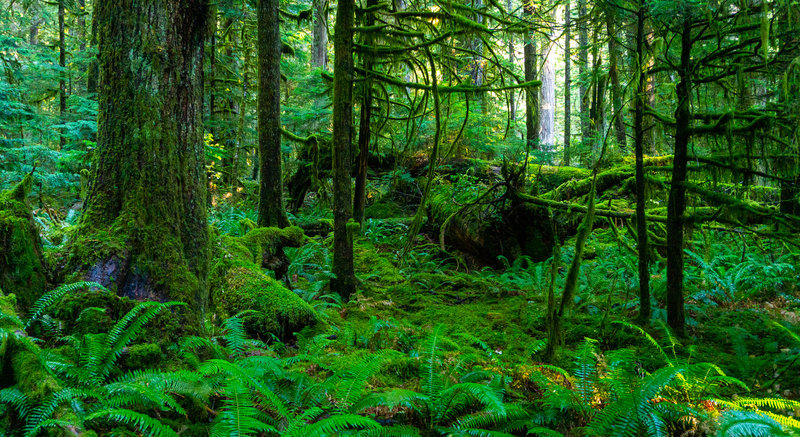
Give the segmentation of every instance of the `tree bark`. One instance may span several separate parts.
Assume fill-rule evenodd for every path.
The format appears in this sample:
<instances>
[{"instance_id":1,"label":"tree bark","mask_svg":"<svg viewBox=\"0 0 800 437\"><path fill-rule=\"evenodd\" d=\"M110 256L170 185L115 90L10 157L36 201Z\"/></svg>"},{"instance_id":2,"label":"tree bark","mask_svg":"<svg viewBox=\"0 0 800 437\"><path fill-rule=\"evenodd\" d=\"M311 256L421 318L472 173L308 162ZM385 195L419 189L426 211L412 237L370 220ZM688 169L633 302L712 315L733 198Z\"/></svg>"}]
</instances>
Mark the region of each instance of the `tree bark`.
<instances>
[{"instance_id":1,"label":"tree bark","mask_svg":"<svg viewBox=\"0 0 800 437\"><path fill-rule=\"evenodd\" d=\"M71 266L90 280L98 281L131 298L163 301L174 300L190 303L190 326L200 326L208 300L207 278L209 237L205 203L205 177L202 129L203 46L208 8L207 0L100 0L94 5L98 29L100 67L98 141L93 164L93 178L76 239L69 248Z\"/></svg>"},{"instance_id":2,"label":"tree bark","mask_svg":"<svg viewBox=\"0 0 800 437\"><path fill-rule=\"evenodd\" d=\"M65 30L65 11L64 0L58 0L58 12L59 34L59 65L61 69L59 73L59 108L60 122L65 123L67 96L67 92L65 76L66 76L66 53ZM66 143L66 138L64 134L64 129L61 129L61 133L59 137L59 142L60 148L64 147Z\"/></svg>"},{"instance_id":3,"label":"tree bark","mask_svg":"<svg viewBox=\"0 0 800 437\"><path fill-rule=\"evenodd\" d=\"M588 53L588 30L585 19L587 20L586 0L578 0L578 16L579 20L578 31L578 47L579 87L580 98L579 103L581 134L581 144L585 145L587 137L589 136L591 131L590 113L590 99L588 83L589 82L588 73L589 60Z\"/></svg>"},{"instance_id":4,"label":"tree bark","mask_svg":"<svg viewBox=\"0 0 800 437\"><path fill-rule=\"evenodd\" d=\"M528 148L538 150L539 105L538 98L538 90L532 87L525 87L526 101L526 140ZM526 82L536 80L537 72L536 45L533 34L528 30L525 35L524 56L524 76ZM527 1L523 7L524 14L529 21L532 17L532 7Z\"/></svg>"},{"instance_id":5,"label":"tree bark","mask_svg":"<svg viewBox=\"0 0 800 437\"><path fill-rule=\"evenodd\" d=\"M509 117L511 121L516 121L516 103L515 98L517 90L509 90ZM513 35L509 35L508 46L508 60L510 65L514 65L515 59L514 52L515 54L514 46L514 42ZM510 11L512 10L512 0L507 0L507 10Z\"/></svg>"},{"instance_id":6,"label":"tree bark","mask_svg":"<svg viewBox=\"0 0 800 437\"><path fill-rule=\"evenodd\" d=\"M688 11L684 11L685 15L681 37L681 63L678 69L679 79L676 89L678 104L675 114L676 126L672 177L670 187L667 210L667 322L676 335L685 336L685 321L683 287L684 214L686 203L687 154L690 137L690 98L692 85L691 80L691 58L692 40L691 36L692 20Z\"/></svg>"},{"instance_id":7,"label":"tree bark","mask_svg":"<svg viewBox=\"0 0 800 437\"><path fill-rule=\"evenodd\" d=\"M637 86L634 113L635 161L636 221L637 242L638 258L639 298L640 303L639 320L641 324L649 324L651 316L650 289L649 284L649 248L645 208L646 204L645 178L643 161L644 147L644 132L643 119L645 107L645 77L643 72L644 50L645 5L643 0L641 1L637 15L636 53L637 57Z\"/></svg>"},{"instance_id":8,"label":"tree bark","mask_svg":"<svg viewBox=\"0 0 800 437\"><path fill-rule=\"evenodd\" d=\"M354 198L354 219L363 225L365 216L366 202L366 188L367 180L369 147L371 136L372 88L372 83L369 74L373 67L373 57L371 53L363 53L363 67L368 76L364 78L358 140L359 151L357 159L357 167ZM367 13L365 23L366 26L372 26L375 22L373 13ZM369 33L364 39L365 46L372 46L373 42L372 33ZM367 9L377 4L376 0L367 0Z\"/></svg>"},{"instance_id":9,"label":"tree bark","mask_svg":"<svg viewBox=\"0 0 800 437\"><path fill-rule=\"evenodd\" d=\"M289 225L283 201L283 190L280 121L280 67L281 45L279 25L279 0L259 0L257 13L258 27L258 59L259 81L258 108L258 131L260 174L260 184L258 214L258 225L262 227L274 226L285 227Z\"/></svg>"},{"instance_id":10,"label":"tree bark","mask_svg":"<svg viewBox=\"0 0 800 437\"><path fill-rule=\"evenodd\" d=\"M328 61L327 44L328 46L328 0L313 0L312 6L313 12L312 42L311 59L311 63L312 67L322 68L323 70L327 69Z\"/></svg>"},{"instance_id":11,"label":"tree bark","mask_svg":"<svg viewBox=\"0 0 800 437\"><path fill-rule=\"evenodd\" d=\"M614 128L617 145L623 153L627 153L627 141L625 127L623 107L623 97L619 79L618 64L618 58L617 29L614 25L614 16L607 13L607 29L609 37L608 43L609 59L609 70L608 75L611 88L612 105L614 112Z\"/></svg>"},{"instance_id":12,"label":"tree bark","mask_svg":"<svg viewBox=\"0 0 800 437\"><path fill-rule=\"evenodd\" d=\"M564 125L563 162L565 166L570 166L571 160L571 147L570 143L571 135L571 46L571 8L570 1L567 0L565 6L565 37L565 41L564 45L565 49L564 66L565 64L564 81Z\"/></svg>"},{"instance_id":13,"label":"tree bark","mask_svg":"<svg viewBox=\"0 0 800 437\"><path fill-rule=\"evenodd\" d=\"M553 43L548 39L546 43L542 45L541 49L543 56L545 56L542 66L542 84L540 88L540 116L539 133L540 147L544 150L551 151L555 144L555 108L556 104L555 93L555 56L552 52ZM556 18L553 11L552 19Z\"/></svg>"},{"instance_id":14,"label":"tree bark","mask_svg":"<svg viewBox=\"0 0 800 437\"><path fill-rule=\"evenodd\" d=\"M339 0L335 25L334 53L335 51L333 95L333 187L334 245L333 273L337 276L331 281L331 289L347 300L355 291L356 286L353 263L353 236L348 224L352 216L351 173L352 90L354 69L353 56L354 0Z\"/></svg>"}]
</instances>

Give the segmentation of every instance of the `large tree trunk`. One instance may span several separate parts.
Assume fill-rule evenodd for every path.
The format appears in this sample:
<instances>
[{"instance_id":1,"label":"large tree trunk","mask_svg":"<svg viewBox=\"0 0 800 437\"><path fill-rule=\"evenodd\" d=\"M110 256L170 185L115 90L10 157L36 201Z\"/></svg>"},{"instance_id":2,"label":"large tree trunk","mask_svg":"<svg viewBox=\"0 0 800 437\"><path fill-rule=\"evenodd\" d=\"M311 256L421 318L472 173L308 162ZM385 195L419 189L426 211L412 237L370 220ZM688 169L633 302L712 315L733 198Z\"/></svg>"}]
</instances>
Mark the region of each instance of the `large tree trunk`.
<instances>
[{"instance_id":1,"label":"large tree trunk","mask_svg":"<svg viewBox=\"0 0 800 437\"><path fill-rule=\"evenodd\" d=\"M354 69L353 54L354 0L339 0L335 28L334 50L335 54L333 94L333 187L334 245L333 273L337 276L331 281L331 289L347 300L356 288L353 263L353 235L347 224L352 216L351 175L352 90Z\"/></svg>"},{"instance_id":2,"label":"large tree trunk","mask_svg":"<svg viewBox=\"0 0 800 437\"><path fill-rule=\"evenodd\" d=\"M571 46L571 8L570 1L567 0L564 13L565 17L564 21L565 25L565 37L564 78L564 138L563 163L566 167L570 165L571 157L570 143L571 137Z\"/></svg>"},{"instance_id":3,"label":"large tree trunk","mask_svg":"<svg viewBox=\"0 0 800 437\"><path fill-rule=\"evenodd\" d=\"M538 149L537 141L538 137L539 117L538 90L532 87L525 87L526 99L526 140L528 149ZM525 34L524 57L524 76L526 82L536 80L537 72L536 45L533 34L529 29ZM532 17L532 6L525 2L524 9L524 14L529 21Z\"/></svg>"},{"instance_id":4,"label":"large tree trunk","mask_svg":"<svg viewBox=\"0 0 800 437\"><path fill-rule=\"evenodd\" d=\"M516 120L516 103L515 98L517 90L515 89L509 91L509 118L512 122ZM515 61L514 52L515 54L513 35L509 35L508 44L508 59L509 65L514 65ZM513 7L512 0L507 0L507 10L511 12Z\"/></svg>"},{"instance_id":5,"label":"large tree trunk","mask_svg":"<svg viewBox=\"0 0 800 437\"><path fill-rule=\"evenodd\" d=\"M643 0L639 6L637 24L636 48L637 60L637 87L634 112L635 161L636 220L638 263L639 293L640 308L639 313L640 323L648 324L651 316L649 277L649 248L645 208L646 204L645 177L643 159L645 142L643 121L645 106L645 78L643 72L644 48L645 5Z\"/></svg>"},{"instance_id":6,"label":"large tree trunk","mask_svg":"<svg viewBox=\"0 0 800 437\"><path fill-rule=\"evenodd\" d=\"M582 145L587 144L586 140L591 131L590 113L590 97L588 84L589 80L588 76L589 66L588 48L589 44L588 37L588 28L585 20L587 20L586 0L578 0L578 17L579 21L578 30L578 56L579 78L579 91L580 97L579 104Z\"/></svg>"},{"instance_id":7,"label":"large tree trunk","mask_svg":"<svg viewBox=\"0 0 800 437\"><path fill-rule=\"evenodd\" d=\"M539 137L541 146L543 150L551 151L555 144L555 108L556 104L555 93L555 61L556 57L553 51L553 45L548 39L547 42L542 44L541 51L545 57L542 67L542 83L541 88ZM555 19L555 12L552 13L551 19Z\"/></svg>"},{"instance_id":8,"label":"large tree trunk","mask_svg":"<svg viewBox=\"0 0 800 437\"><path fill-rule=\"evenodd\" d=\"M313 0L312 6L313 12L312 42L311 59L311 65L318 68L327 69L328 61L327 44L328 46L328 0Z\"/></svg>"},{"instance_id":9,"label":"large tree trunk","mask_svg":"<svg viewBox=\"0 0 800 437\"><path fill-rule=\"evenodd\" d=\"M667 320L669 325L677 335L685 336L685 321L683 287L684 214L686 205L687 154L690 137L690 125L691 64L691 18L688 13L685 18L681 36L681 62L678 72L680 79L676 88L678 104L675 114L676 123L673 168L667 210Z\"/></svg>"},{"instance_id":10,"label":"large tree trunk","mask_svg":"<svg viewBox=\"0 0 800 437\"><path fill-rule=\"evenodd\" d=\"M207 0L100 0L95 5L98 32L100 68L98 142L94 158L93 179L76 239L69 248L71 266L89 279L100 282L131 298L164 301L175 300L189 303L192 310L189 322L196 326L201 320L207 304L208 230L205 202L205 177L202 129L203 45L208 7Z\"/></svg>"},{"instance_id":11,"label":"large tree trunk","mask_svg":"<svg viewBox=\"0 0 800 437\"><path fill-rule=\"evenodd\" d=\"M613 120L615 136L617 141L617 145L624 154L626 152L627 144L623 108L623 97L619 79L618 62L618 54L617 31L622 29L614 26L614 17L608 13L607 20L607 29L609 37L608 41L609 61L609 68L608 73L611 90L612 103L614 120Z\"/></svg>"},{"instance_id":12,"label":"large tree trunk","mask_svg":"<svg viewBox=\"0 0 800 437\"><path fill-rule=\"evenodd\" d=\"M283 201L283 190L280 121L280 67L281 45L279 26L279 0L258 0L258 58L259 80L258 109L258 129L260 172L260 185L258 215L258 225L262 227L284 227L289 225Z\"/></svg>"}]
</instances>

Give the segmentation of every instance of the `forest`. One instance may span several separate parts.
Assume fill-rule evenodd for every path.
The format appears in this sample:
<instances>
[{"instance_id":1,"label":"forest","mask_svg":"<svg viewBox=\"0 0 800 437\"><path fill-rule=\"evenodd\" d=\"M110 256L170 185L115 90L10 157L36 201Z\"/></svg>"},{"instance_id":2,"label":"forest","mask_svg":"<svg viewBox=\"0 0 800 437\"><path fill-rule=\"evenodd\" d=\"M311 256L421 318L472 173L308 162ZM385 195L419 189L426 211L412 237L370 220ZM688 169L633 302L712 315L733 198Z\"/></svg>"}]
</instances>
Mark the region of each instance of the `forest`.
<instances>
[{"instance_id":1,"label":"forest","mask_svg":"<svg viewBox=\"0 0 800 437\"><path fill-rule=\"evenodd\" d=\"M0 437L59 436L407 436L558 437L599 436L800 436L800 1L782 0L0 0Z\"/></svg>"}]
</instances>

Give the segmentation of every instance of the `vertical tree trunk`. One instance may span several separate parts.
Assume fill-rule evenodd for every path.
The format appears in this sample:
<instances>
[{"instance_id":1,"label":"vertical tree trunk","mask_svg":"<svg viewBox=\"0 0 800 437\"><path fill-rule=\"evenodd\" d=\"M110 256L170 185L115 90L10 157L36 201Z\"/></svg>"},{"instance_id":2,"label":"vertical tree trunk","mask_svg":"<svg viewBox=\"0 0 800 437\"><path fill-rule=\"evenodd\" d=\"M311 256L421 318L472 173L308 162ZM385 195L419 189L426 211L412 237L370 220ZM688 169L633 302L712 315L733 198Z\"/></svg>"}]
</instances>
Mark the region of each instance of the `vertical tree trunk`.
<instances>
[{"instance_id":1,"label":"vertical tree trunk","mask_svg":"<svg viewBox=\"0 0 800 437\"><path fill-rule=\"evenodd\" d=\"M77 17L77 21L79 44L79 51L83 53L86 49L86 22L85 17L86 13L85 6L85 0L78 0L79 14Z\"/></svg>"},{"instance_id":2,"label":"vertical tree trunk","mask_svg":"<svg viewBox=\"0 0 800 437\"><path fill-rule=\"evenodd\" d=\"M372 83L369 74L373 67L373 55L370 53L363 53L363 68L367 75L363 82L363 95L361 109L358 139L359 152L357 159L357 169L355 185L354 202L354 219L363 225L366 205L366 190L368 166L368 154L371 137ZM372 26L375 22L373 13L367 13L365 23L366 26ZM365 46L372 46L373 42L372 33L368 33L364 40ZM367 9L377 4L377 0L367 0Z\"/></svg>"},{"instance_id":3,"label":"vertical tree trunk","mask_svg":"<svg viewBox=\"0 0 800 437\"><path fill-rule=\"evenodd\" d=\"M87 71L87 93L94 94L97 92L97 82L99 78L99 61L97 56L94 56L90 61ZM91 48L97 48L98 21L97 14L97 6L95 3L91 20L90 41Z\"/></svg>"},{"instance_id":4,"label":"vertical tree trunk","mask_svg":"<svg viewBox=\"0 0 800 437\"><path fill-rule=\"evenodd\" d=\"M676 125L673 166L667 210L667 321L672 330L678 335L685 336L685 321L683 287L684 214L686 203L687 154L690 137L690 118L691 72L691 55L692 43L691 32L691 15L684 11L685 15L681 38L681 63L678 70L680 80L676 86L677 106L675 114Z\"/></svg>"},{"instance_id":5,"label":"vertical tree trunk","mask_svg":"<svg viewBox=\"0 0 800 437\"><path fill-rule=\"evenodd\" d=\"M540 115L539 134L540 146L542 150L551 151L555 144L555 109L556 104L555 93L555 56L552 42L548 39L552 36L548 34L546 42L542 44L541 51L544 57L542 65L542 84L540 88ZM555 20L555 8L550 18Z\"/></svg>"},{"instance_id":6,"label":"vertical tree trunk","mask_svg":"<svg viewBox=\"0 0 800 437\"><path fill-rule=\"evenodd\" d=\"M614 129L617 145L623 153L626 153L627 140L626 136L623 107L623 97L619 79L618 64L618 58L617 29L614 25L614 16L607 13L607 20L609 63L608 78L610 83L611 89L612 104L614 112Z\"/></svg>"},{"instance_id":7,"label":"vertical tree trunk","mask_svg":"<svg viewBox=\"0 0 800 437\"><path fill-rule=\"evenodd\" d=\"M59 76L59 111L61 124L65 122L67 97L67 92L65 76L66 76L66 54L65 31L65 11L64 0L58 0L58 12L59 34L59 65L61 69ZM66 143L66 139L63 128L59 138L60 148L64 147Z\"/></svg>"},{"instance_id":8,"label":"vertical tree trunk","mask_svg":"<svg viewBox=\"0 0 800 437\"><path fill-rule=\"evenodd\" d=\"M30 45L37 45L38 43L39 25L41 21L39 8L33 10L33 15L29 29L28 41ZM33 9L35 6L29 6Z\"/></svg>"},{"instance_id":9,"label":"vertical tree trunk","mask_svg":"<svg viewBox=\"0 0 800 437\"><path fill-rule=\"evenodd\" d=\"M93 179L76 239L69 248L71 266L87 278L114 288L119 294L137 299L189 302L191 309L190 325L199 326L207 303L208 227L205 205L205 175L202 131L203 47L208 7L207 0L99 0L94 4L98 30L100 68L98 142L93 165Z\"/></svg>"},{"instance_id":10,"label":"vertical tree trunk","mask_svg":"<svg viewBox=\"0 0 800 437\"><path fill-rule=\"evenodd\" d=\"M281 150L280 111L280 67L281 45L279 25L279 0L259 0L257 13L258 27L258 59L259 81L258 108L258 132L260 171L260 184L258 214L258 225L284 227L289 225L283 201L282 161Z\"/></svg>"},{"instance_id":11,"label":"vertical tree trunk","mask_svg":"<svg viewBox=\"0 0 800 437\"><path fill-rule=\"evenodd\" d=\"M578 56L579 78L579 90L580 98L579 102L581 135L581 144L585 145L591 131L590 114L590 102L591 98L588 85L589 80L588 73L589 69L588 44L588 30L586 22L587 19L586 0L578 0L578 17L579 21L578 30Z\"/></svg>"},{"instance_id":12,"label":"vertical tree trunk","mask_svg":"<svg viewBox=\"0 0 800 437\"><path fill-rule=\"evenodd\" d=\"M356 286L353 263L353 253L352 228L347 225L352 216L351 177L352 92L354 68L353 57L354 0L339 0L335 26L334 53L335 51L333 94L333 181L334 249L333 272L336 276L331 282L331 289L347 300L355 291Z\"/></svg>"},{"instance_id":13,"label":"vertical tree trunk","mask_svg":"<svg viewBox=\"0 0 800 437\"><path fill-rule=\"evenodd\" d=\"M516 94L516 90L509 90L509 118L512 122L516 120L516 103L515 98ZM508 60L510 65L514 65L515 60L514 51L514 42L513 35L510 35L508 42ZM513 6L512 4L512 0L507 0L507 10L511 11Z\"/></svg>"},{"instance_id":14,"label":"vertical tree trunk","mask_svg":"<svg viewBox=\"0 0 800 437\"><path fill-rule=\"evenodd\" d=\"M644 41L645 7L644 0L642 0L637 15L637 34L636 38L637 72L637 85L634 114L635 160L636 220L638 260L639 294L640 309L639 314L639 321L643 324L648 324L651 316L651 310L649 280L649 248L645 208L646 201L645 178L643 166L644 142L644 132L643 119L645 107L645 77L643 72L644 68Z\"/></svg>"},{"instance_id":15,"label":"vertical tree trunk","mask_svg":"<svg viewBox=\"0 0 800 437\"><path fill-rule=\"evenodd\" d=\"M528 149L538 149L539 104L538 100L538 90L533 87L526 87L525 91L526 95L526 140ZM529 29L525 34L524 57L524 76L526 82L535 80L537 75L537 66L536 45L533 33ZM529 21L532 17L532 7L527 1L523 7L524 14Z\"/></svg>"},{"instance_id":16,"label":"vertical tree trunk","mask_svg":"<svg viewBox=\"0 0 800 437\"><path fill-rule=\"evenodd\" d=\"M327 44L328 46L328 0L313 0L312 6L313 12L312 42L311 59L311 65L318 68L327 69L328 61Z\"/></svg>"},{"instance_id":17,"label":"vertical tree trunk","mask_svg":"<svg viewBox=\"0 0 800 437\"><path fill-rule=\"evenodd\" d=\"M565 49L564 66L565 64L564 81L564 137L563 164L568 167L571 163L571 152L570 148L571 130L571 8L570 1L567 0L565 6L565 17L564 21L565 25L565 41L564 45Z\"/></svg>"}]
</instances>

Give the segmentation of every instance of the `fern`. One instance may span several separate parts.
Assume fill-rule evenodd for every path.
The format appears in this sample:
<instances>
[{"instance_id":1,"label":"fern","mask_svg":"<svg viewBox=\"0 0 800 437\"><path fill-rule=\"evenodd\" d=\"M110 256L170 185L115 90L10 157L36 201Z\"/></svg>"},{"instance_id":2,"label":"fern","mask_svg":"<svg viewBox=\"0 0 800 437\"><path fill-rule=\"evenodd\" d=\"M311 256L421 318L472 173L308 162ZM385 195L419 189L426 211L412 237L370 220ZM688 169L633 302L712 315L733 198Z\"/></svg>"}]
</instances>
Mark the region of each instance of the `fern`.
<instances>
[{"instance_id":1,"label":"fern","mask_svg":"<svg viewBox=\"0 0 800 437\"><path fill-rule=\"evenodd\" d=\"M144 414L124 409L112 408L98 411L88 415L84 421L90 423L96 421L100 422L106 421L135 428L142 432L144 436L151 437L178 437L177 433L167 426L163 424L158 420Z\"/></svg>"},{"instance_id":2,"label":"fern","mask_svg":"<svg viewBox=\"0 0 800 437\"><path fill-rule=\"evenodd\" d=\"M85 288L96 288L105 292L109 292L106 288L95 282L75 282L77 283L65 284L51 291L46 293L37 300L32 306L29 312L28 319L24 328L30 327L32 323L36 321L51 307L67 294L71 294Z\"/></svg>"}]
</instances>

